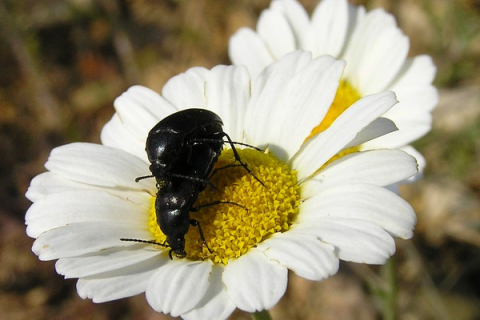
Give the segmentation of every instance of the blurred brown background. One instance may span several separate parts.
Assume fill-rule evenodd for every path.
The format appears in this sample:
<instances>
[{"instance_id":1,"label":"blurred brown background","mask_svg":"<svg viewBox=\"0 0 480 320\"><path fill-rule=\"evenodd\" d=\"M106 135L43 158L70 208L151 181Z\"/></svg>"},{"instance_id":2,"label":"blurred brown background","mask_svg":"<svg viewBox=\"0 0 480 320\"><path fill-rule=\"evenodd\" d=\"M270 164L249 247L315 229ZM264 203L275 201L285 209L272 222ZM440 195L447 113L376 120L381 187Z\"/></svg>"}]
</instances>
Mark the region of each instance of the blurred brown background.
<instances>
[{"instance_id":1,"label":"blurred brown background","mask_svg":"<svg viewBox=\"0 0 480 320\"><path fill-rule=\"evenodd\" d=\"M137 1L45 0L0 0L0 293L0 319L170 319L149 309L143 295L110 303L96 304L79 298L75 289L75 280L65 280L55 273L54 262L40 262L30 249L33 241L25 235L24 215L30 204L24 195L31 179L45 170L43 166L52 147L76 141L99 142L100 130L113 114L112 101L132 84L142 84L159 92L169 78L193 66L211 67L217 64L229 64L227 53L228 38L241 26L254 27L260 12L269 5L270 0L141 0ZM292 276L287 294L271 312L274 319L387 319L392 306L397 305L397 319L480 319L480 4L479 0L384 0L380 1L353 1L370 9L381 6L396 16L399 24L411 40L411 55L430 53L439 69L435 84L440 88L440 104L434 112L433 131L415 145L429 161L424 180L402 189L403 194L415 207L419 219L414 240L399 242L393 264L381 268L342 262L340 272L326 281L314 283ZM250 319L249 315L236 311L231 319ZM303 0L310 13L318 0ZM396 268L396 279L389 278L391 266Z\"/></svg>"}]
</instances>

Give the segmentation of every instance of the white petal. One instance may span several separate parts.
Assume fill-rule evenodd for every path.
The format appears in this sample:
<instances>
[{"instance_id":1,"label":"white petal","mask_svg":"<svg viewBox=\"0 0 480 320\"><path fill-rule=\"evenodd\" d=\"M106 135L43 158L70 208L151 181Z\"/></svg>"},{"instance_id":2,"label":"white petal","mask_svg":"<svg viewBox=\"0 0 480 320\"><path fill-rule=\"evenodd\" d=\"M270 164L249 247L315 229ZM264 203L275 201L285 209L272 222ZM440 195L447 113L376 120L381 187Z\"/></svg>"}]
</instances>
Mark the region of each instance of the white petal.
<instances>
[{"instance_id":1,"label":"white petal","mask_svg":"<svg viewBox=\"0 0 480 320\"><path fill-rule=\"evenodd\" d=\"M337 255L342 260L361 263L376 264L383 264L395 251L395 244L393 238L382 228L374 223L358 219L329 218L314 223L310 222L296 225L292 228L295 232L315 234L320 240L335 246Z\"/></svg>"},{"instance_id":2,"label":"white petal","mask_svg":"<svg viewBox=\"0 0 480 320\"><path fill-rule=\"evenodd\" d=\"M268 49L262 39L253 30L246 28L242 28L229 39L229 48L228 48L230 60L237 65L245 65L249 71L252 79L255 79L265 67L273 62L274 60Z\"/></svg>"},{"instance_id":3,"label":"white petal","mask_svg":"<svg viewBox=\"0 0 480 320\"><path fill-rule=\"evenodd\" d=\"M302 145L302 148L292 162L292 166L297 172L297 178L301 181L313 174L317 170L328 160L349 144L362 129L384 113L396 103L395 96L392 92L384 92L379 94L368 96L361 99L355 103L345 111L333 122L329 128L312 138Z\"/></svg>"},{"instance_id":4,"label":"white petal","mask_svg":"<svg viewBox=\"0 0 480 320\"><path fill-rule=\"evenodd\" d=\"M378 92L386 89L399 71L405 60L409 49L409 40L396 25L394 17L380 9L376 9L369 12L365 18L359 24L355 30L350 43L345 54L345 58L348 63L344 76L353 86L359 90L362 95L366 95Z\"/></svg>"},{"instance_id":5,"label":"white petal","mask_svg":"<svg viewBox=\"0 0 480 320\"><path fill-rule=\"evenodd\" d=\"M361 147L365 149L372 148L385 148L383 147L394 148L403 147L409 143L418 139L430 131L432 122L431 113L423 112L413 117L409 115L405 117L401 116L396 116L394 120L399 130L366 142Z\"/></svg>"},{"instance_id":6,"label":"white petal","mask_svg":"<svg viewBox=\"0 0 480 320\"><path fill-rule=\"evenodd\" d=\"M209 279L213 264L209 261L198 261L194 262L186 260L177 261L177 259L169 262L157 270L150 280L146 292L146 297L148 302L156 312L168 313L175 317L192 310L205 295L209 287Z\"/></svg>"},{"instance_id":7,"label":"white petal","mask_svg":"<svg viewBox=\"0 0 480 320\"><path fill-rule=\"evenodd\" d=\"M302 184L302 197L307 198L315 196L315 194L322 192L330 187L339 186L349 183L366 183L381 186L386 186L406 179L414 175L417 171L417 164L414 158L401 150L373 150L351 154L331 163L327 167L320 171L313 177Z\"/></svg>"},{"instance_id":8,"label":"white petal","mask_svg":"<svg viewBox=\"0 0 480 320\"><path fill-rule=\"evenodd\" d=\"M309 280L320 281L334 274L338 271L339 261L335 254L335 249L332 245L324 243L319 240L315 236L296 233L288 232L270 238L258 245L258 249L264 251L268 258L279 262L280 264L293 271L299 276Z\"/></svg>"},{"instance_id":9,"label":"white petal","mask_svg":"<svg viewBox=\"0 0 480 320\"><path fill-rule=\"evenodd\" d=\"M416 159L418 167L418 173L415 175L407 179L403 182L410 183L415 182L422 178L424 169L425 169L426 165L426 161L424 157L414 148L411 146L406 146L400 149L405 152L406 152Z\"/></svg>"},{"instance_id":10,"label":"white petal","mask_svg":"<svg viewBox=\"0 0 480 320\"><path fill-rule=\"evenodd\" d=\"M250 98L250 76L246 68L238 66L215 66L208 74L205 81L205 97L208 109L220 116L224 124L224 130L230 137L233 141L242 142L244 133L246 109Z\"/></svg>"},{"instance_id":11,"label":"white petal","mask_svg":"<svg viewBox=\"0 0 480 320\"><path fill-rule=\"evenodd\" d=\"M408 104L408 102L399 103L399 108L395 110L392 110L392 113L386 113L384 116L391 119L395 122L399 130L394 134L383 137L384 143L389 143L393 146L403 146L417 140L422 137L431 130L432 124L432 114L427 110L418 107L417 103ZM431 96L426 104L435 103L436 105L437 97ZM419 93L418 98L421 102L422 98L422 93ZM395 140L393 140L392 136L395 136ZM434 90L429 93L434 93ZM404 110L408 108L410 110Z\"/></svg>"},{"instance_id":12,"label":"white petal","mask_svg":"<svg viewBox=\"0 0 480 320\"><path fill-rule=\"evenodd\" d=\"M414 89L418 88L420 86L426 86L432 84L436 73L436 68L433 62L431 57L426 55L421 55L410 59L407 59L402 68L397 75L391 87L391 89L395 91L398 95L399 88L400 89L406 90L407 88Z\"/></svg>"},{"instance_id":13,"label":"white petal","mask_svg":"<svg viewBox=\"0 0 480 320\"><path fill-rule=\"evenodd\" d=\"M78 278L98 275L104 273L143 263L145 261L157 256L161 260L165 260L170 259L165 255L161 255L159 250L151 246L143 244L137 244L127 247L115 248L111 248L90 254L77 257L59 259L56 263L56 272L63 275L67 278Z\"/></svg>"},{"instance_id":14,"label":"white petal","mask_svg":"<svg viewBox=\"0 0 480 320\"><path fill-rule=\"evenodd\" d=\"M403 136L403 146L417 139L430 130L431 118L431 112L438 102L438 90L432 84L436 70L430 57L428 56L419 56L412 59L407 60L391 87L396 93L400 103L387 112L385 116L393 120L401 131L395 136ZM417 126L423 127L420 131Z\"/></svg>"},{"instance_id":15,"label":"white petal","mask_svg":"<svg viewBox=\"0 0 480 320\"><path fill-rule=\"evenodd\" d=\"M89 189L90 185L80 183L72 181L68 179L63 178L56 174L49 172L45 172L40 174L33 178L27 191L25 195L30 201L35 202L51 194L53 194L74 189Z\"/></svg>"},{"instance_id":16,"label":"white petal","mask_svg":"<svg viewBox=\"0 0 480 320\"><path fill-rule=\"evenodd\" d=\"M376 119L360 131L352 141L346 145L343 149L347 149L351 147L355 147L365 143L376 138L383 136L387 134L398 130L395 124L392 120L385 118L381 117Z\"/></svg>"},{"instance_id":17,"label":"white petal","mask_svg":"<svg viewBox=\"0 0 480 320\"><path fill-rule=\"evenodd\" d=\"M33 202L36 202L50 195L62 192L92 190L97 190L103 192L107 192L112 195L125 200L141 205L146 204L145 199L152 196L156 192L152 191L148 193L144 191L136 191L129 189L113 188L109 187L95 186L89 184L73 181L60 176L51 172L46 172L37 176L32 180L28 190L27 189L26 197Z\"/></svg>"},{"instance_id":18,"label":"white petal","mask_svg":"<svg viewBox=\"0 0 480 320\"><path fill-rule=\"evenodd\" d=\"M253 89L251 102L249 106L246 126L247 140L253 145L261 147L268 147L278 156L285 161L295 154L311 131L322 120L334 98L340 76L345 63L328 56L324 56L311 60L310 53L297 51L285 56L267 68L258 78Z\"/></svg>"},{"instance_id":19,"label":"white petal","mask_svg":"<svg viewBox=\"0 0 480 320\"><path fill-rule=\"evenodd\" d=\"M45 166L48 170L61 176L72 180L89 184L110 187L123 188L127 188L135 190L155 190L155 185L153 179L145 179L137 183L135 182L135 178L149 173L147 164L140 159L122 150L116 149L101 145L86 143L73 143L53 149Z\"/></svg>"},{"instance_id":20,"label":"white petal","mask_svg":"<svg viewBox=\"0 0 480 320\"><path fill-rule=\"evenodd\" d=\"M348 12L348 4L346 0L323 0L318 4L313 13L312 18L312 29L311 42L313 43L312 50L315 56L323 54L327 54L338 57L344 45L345 39L347 33L349 13Z\"/></svg>"},{"instance_id":21,"label":"white petal","mask_svg":"<svg viewBox=\"0 0 480 320\"><path fill-rule=\"evenodd\" d=\"M190 69L183 73L178 75L170 79L165 85L162 90L162 96L166 99L179 110L194 108L206 108L205 91L205 80L209 71L207 69L199 67L195 67Z\"/></svg>"},{"instance_id":22,"label":"white petal","mask_svg":"<svg viewBox=\"0 0 480 320\"><path fill-rule=\"evenodd\" d=\"M206 319L213 320L224 320L234 311L236 307L226 294L222 281L222 277L224 269L222 265L218 264L213 266L209 287L204 297L194 309L180 316L186 320Z\"/></svg>"},{"instance_id":23,"label":"white petal","mask_svg":"<svg viewBox=\"0 0 480 320\"><path fill-rule=\"evenodd\" d=\"M305 201L301 205L301 213L298 218L298 223L306 223L306 224L338 218L369 221L381 227L387 231L393 236L406 239L413 237L413 231L416 221L416 216L412 207L404 200L394 193L384 188L363 183L347 184L317 188L323 190Z\"/></svg>"},{"instance_id":24,"label":"white petal","mask_svg":"<svg viewBox=\"0 0 480 320\"><path fill-rule=\"evenodd\" d=\"M145 141L149 131L157 122L173 112L177 110L157 93L143 86L133 86L115 100L114 105L120 119L127 130L139 141Z\"/></svg>"},{"instance_id":25,"label":"white petal","mask_svg":"<svg viewBox=\"0 0 480 320\"><path fill-rule=\"evenodd\" d=\"M348 26L345 43L341 56L344 60L344 54L345 50L349 47L351 39L358 26L365 18L366 14L366 10L364 6L358 6L348 3Z\"/></svg>"},{"instance_id":26,"label":"white petal","mask_svg":"<svg viewBox=\"0 0 480 320\"><path fill-rule=\"evenodd\" d=\"M284 294L286 289L288 273L286 268L273 261L268 260L265 254L253 249L235 261L231 260L225 268L223 276L223 281L228 295L233 302L238 308L251 313L272 308L280 299Z\"/></svg>"},{"instance_id":27,"label":"white petal","mask_svg":"<svg viewBox=\"0 0 480 320\"><path fill-rule=\"evenodd\" d=\"M398 105L391 109L385 116L390 118L395 121L397 116L405 116L409 115L414 117L418 114L422 115L425 114L429 115L432 110L438 103L438 91L432 84L419 84L416 86L409 86L405 85L395 88L398 99L400 101Z\"/></svg>"},{"instance_id":28,"label":"white petal","mask_svg":"<svg viewBox=\"0 0 480 320\"><path fill-rule=\"evenodd\" d=\"M89 298L98 303L110 301L137 295L145 291L152 276L165 261L162 257L158 256L128 267L118 270L114 272L106 273L98 277L89 277L79 279L77 283L77 290L80 297L84 298Z\"/></svg>"},{"instance_id":29,"label":"white petal","mask_svg":"<svg viewBox=\"0 0 480 320\"><path fill-rule=\"evenodd\" d=\"M285 16L280 12L275 10L267 9L261 12L257 25L257 32L264 41L274 58L277 59L290 52L294 51L296 48L294 35Z\"/></svg>"},{"instance_id":30,"label":"white petal","mask_svg":"<svg viewBox=\"0 0 480 320\"><path fill-rule=\"evenodd\" d=\"M123 150L141 159L146 163L148 163L147 155L145 149L146 136L142 139L137 139L131 132L127 130L122 121L117 113L115 113L110 121L106 123L101 132L101 140L103 145Z\"/></svg>"},{"instance_id":31,"label":"white petal","mask_svg":"<svg viewBox=\"0 0 480 320\"><path fill-rule=\"evenodd\" d=\"M50 230L41 234L34 243L32 249L34 253L38 255L40 260L50 260L68 257L73 257L94 252L113 247L129 246L130 244L119 240L123 238L144 239L149 240L152 236L147 225L143 224L139 225L130 221L126 222L122 221L98 221L96 222L85 222L75 223L62 227Z\"/></svg>"},{"instance_id":32,"label":"white petal","mask_svg":"<svg viewBox=\"0 0 480 320\"><path fill-rule=\"evenodd\" d=\"M145 193L144 198L143 205L119 198L106 192L94 190L71 190L50 195L34 203L28 210L26 214L27 234L31 237L37 238L41 233L46 231L73 223L82 222L105 221L129 221L133 223L140 223L148 224L150 201L150 196Z\"/></svg>"},{"instance_id":33,"label":"white petal","mask_svg":"<svg viewBox=\"0 0 480 320\"><path fill-rule=\"evenodd\" d=\"M296 48L303 49L311 51L310 40L310 20L307 13L301 4L296 1L292 0L276 0L271 2L270 9L281 12L287 19L292 29L296 39Z\"/></svg>"}]
</instances>

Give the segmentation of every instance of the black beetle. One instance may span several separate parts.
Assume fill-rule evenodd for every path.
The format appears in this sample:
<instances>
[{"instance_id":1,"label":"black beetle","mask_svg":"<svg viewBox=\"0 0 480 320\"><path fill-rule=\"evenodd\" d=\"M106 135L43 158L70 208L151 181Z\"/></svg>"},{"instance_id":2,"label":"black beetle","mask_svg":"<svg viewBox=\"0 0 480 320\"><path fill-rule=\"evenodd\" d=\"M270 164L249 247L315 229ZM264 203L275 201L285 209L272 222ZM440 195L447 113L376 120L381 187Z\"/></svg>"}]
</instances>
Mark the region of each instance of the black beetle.
<instances>
[{"instance_id":1,"label":"black beetle","mask_svg":"<svg viewBox=\"0 0 480 320\"><path fill-rule=\"evenodd\" d=\"M221 153L224 143L229 143L231 147L235 158L239 163L216 169L213 174L223 169L234 166L241 166L263 185L261 181L251 173L246 164L242 163L234 144L238 144L261 150L243 143L233 142L223 130L223 122L217 114L205 109L187 109L172 114L159 122L150 130L146 143L146 150L148 158L151 163L149 169L153 174L136 178L137 182L142 179L156 177L158 191L155 206L157 222L166 237L165 243L159 243L143 240L122 238L121 241L131 241L155 244L171 247L169 255L172 259L172 251L178 259L186 257L185 246L185 235L191 225L198 227L201 239L210 252L198 220L190 219L190 211L197 211L203 207L223 203L229 203L244 208L243 206L230 202L218 201L193 208L200 192L204 190L207 184L212 186L209 180L213 167Z\"/></svg>"},{"instance_id":2,"label":"black beetle","mask_svg":"<svg viewBox=\"0 0 480 320\"><path fill-rule=\"evenodd\" d=\"M147 178L155 177L158 185L168 183L171 177L176 177L199 181L209 185L208 176L222 151L224 143L230 143L236 161L252 175L246 164L242 162L233 144L244 145L262 151L255 147L243 143L233 142L223 130L223 123L220 117L213 112L205 109L186 109L172 114L157 123L149 132L146 143L146 150L148 158L151 164L149 168L153 175L139 177L134 180L138 181ZM204 172L193 172L193 176L184 173L185 169L190 172L193 162L198 162L197 166ZM253 175L257 181L262 182ZM222 140L225 136L227 141Z\"/></svg>"},{"instance_id":3,"label":"black beetle","mask_svg":"<svg viewBox=\"0 0 480 320\"><path fill-rule=\"evenodd\" d=\"M201 240L210 252L212 252L205 239L200 223L196 220L190 218L190 212L199 210L206 207L223 203L235 205L247 210L246 208L236 203L225 201L217 201L195 207L193 206L199 194L203 188L198 182L190 179L173 178L174 181L168 185L168 187L163 186L158 189L155 205L157 223L160 227L161 231L166 235L166 240L163 244L153 241L125 238L119 240L153 244L166 247L170 247L169 256L172 260L172 253L178 258L183 258L186 256L185 245L185 234L188 232L190 225L198 227Z\"/></svg>"},{"instance_id":4,"label":"black beetle","mask_svg":"<svg viewBox=\"0 0 480 320\"><path fill-rule=\"evenodd\" d=\"M153 175L137 178L136 181L149 177L155 177L158 184L170 183L170 177L176 177L195 180L204 178L205 173L210 173L223 148L223 138L225 134L222 129L223 123L220 117L213 112L203 109L187 109L175 113L165 118L156 124L149 132L146 143L146 150L148 158L151 164L149 168ZM200 172L195 178L187 174L190 170L190 163L199 161L198 166L204 168L206 172Z\"/></svg>"},{"instance_id":5,"label":"black beetle","mask_svg":"<svg viewBox=\"0 0 480 320\"><path fill-rule=\"evenodd\" d=\"M198 197L200 190L199 185L193 181L188 180L184 180L177 183L173 183L171 188L159 188L155 203L156 216L158 225L167 238L166 243L171 249L169 253L170 258L172 258L172 251L178 259L186 257L185 246L185 234L188 232L190 225L198 226L201 239L210 251L207 245L200 225L197 220L191 219L189 213L192 209L194 203Z\"/></svg>"}]
</instances>

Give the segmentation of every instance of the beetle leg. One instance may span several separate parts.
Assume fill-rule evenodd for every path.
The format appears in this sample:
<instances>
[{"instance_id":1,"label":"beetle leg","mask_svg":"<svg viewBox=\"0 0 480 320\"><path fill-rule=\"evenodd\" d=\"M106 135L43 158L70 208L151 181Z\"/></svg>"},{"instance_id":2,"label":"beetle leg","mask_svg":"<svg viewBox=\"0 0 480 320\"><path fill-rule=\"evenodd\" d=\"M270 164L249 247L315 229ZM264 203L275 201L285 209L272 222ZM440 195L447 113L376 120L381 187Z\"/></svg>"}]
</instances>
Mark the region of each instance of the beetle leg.
<instances>
[{"instance_id":1,"label":"beetle leg","mask_svg":"<svg viewBox=\"0 0 480 320\"><path fill-rule=\"evenodd\" d=\"M195 227L195 226L198 227L198 228L200 235L202 241L210 253L213 253L213 251L209 248L204 236L203 233L202 229L199 222L197 220L193 219L191 219L190 222L191 225Z\"/></svg>"},{"instance_id":2,"label":"beetle leg","mask_svg":"<svg viewBox=\"0 0 480 320\"><path fill-rule=\"evenodd\" d=\"M247 165L248 164L246 164L242 162L238 153L234 145L234 143L228 135L229 134L227 134L223 132L223 135L227 138L228 142L230 145L234 154L235 159L239 162L242 167L251 175L263 186L265 187L264 183L249 170Z\"/></svg>"},{"instance_id":3,"label":"beetle leg","mask_svg":"<svg viewBox=\"0 0 480 320\"><path fill-rule=\"evenodd\" d=\"M177 174L171 174L172 177L180 178L197 182L208 185L213 189L216 190L216 188L208 179L204 179L197 177L183 175Z\"/></svg>"},{"instance_id":4,"label":"beetle leg","mask_svg":"<svg viewBox=\"0 0 480 320\"><path fill-rule=\"evenodd\" d=\"M232 141L231 143L233 144L245 146L250 148L261 152L265 152L265 150L259 148L245 143L238 142ZM225 144L228 141L224 141Z\"/></svg>"},{"instance_id":5,"label":"beetle leg","mask_svg":"<svg viewBox=\"0 0 480 320\"><path fill-rule=\"evenodd\" d=\"M218 168L214 169L208 178L209 180L217 173L222 170L232 167L236 167L240 166L244 167L240 164L230 164L232 165L228 165Z\"/></svg>"},{"instance_id":6,"label":"beetle leg","mask_svg":"<svg viewBox=\"0 0 480 320\"><path fill-rule=\"evenodd\" d=\"M244 206L234 202L228 201L216 201L212 202L194 207L190 208L190 211L195 212L196 212L204 208L216 205L223 204L229 204L237 206L242 208L248 212L248 209Z\"/></svg>"}]
</instances>

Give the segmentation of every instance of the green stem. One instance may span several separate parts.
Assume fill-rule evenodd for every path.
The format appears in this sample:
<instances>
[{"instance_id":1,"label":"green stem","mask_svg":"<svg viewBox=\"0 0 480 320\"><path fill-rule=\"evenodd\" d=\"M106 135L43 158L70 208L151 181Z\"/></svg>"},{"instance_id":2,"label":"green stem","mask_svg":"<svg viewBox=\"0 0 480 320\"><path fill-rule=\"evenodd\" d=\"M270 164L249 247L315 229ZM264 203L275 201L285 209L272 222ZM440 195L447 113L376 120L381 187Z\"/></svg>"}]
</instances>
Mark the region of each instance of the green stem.
<instances>
[{"instance_id":1,"label":"green stem","mask_svg":"<svg viewBox=\"0 0 480 320\"><path fill-rule=\"evenodd\" d=\"M397 287L396 270L395 261L394 257L391 257L383 268L383 272L384 278L388 284L388 288L389 287L385 293L383 311L383 320L393 320L396 318L397 296Z\"/></svg>"},{"instance_id":2,"label":"green stem","mask_svg":"<svg viewBox=\"0 0 480 320\"><path fill-rule=\"evenodd\" d=\"M272 320L272 318L268 310L264 310L262 311L256 312L252 314L252 319L255 320Z\"/></svg>"}]
</instances>

